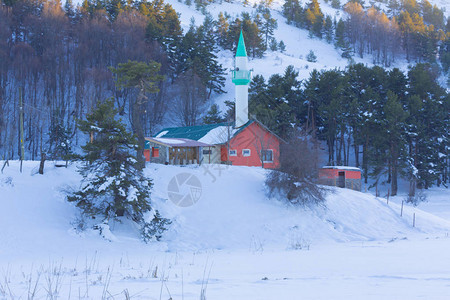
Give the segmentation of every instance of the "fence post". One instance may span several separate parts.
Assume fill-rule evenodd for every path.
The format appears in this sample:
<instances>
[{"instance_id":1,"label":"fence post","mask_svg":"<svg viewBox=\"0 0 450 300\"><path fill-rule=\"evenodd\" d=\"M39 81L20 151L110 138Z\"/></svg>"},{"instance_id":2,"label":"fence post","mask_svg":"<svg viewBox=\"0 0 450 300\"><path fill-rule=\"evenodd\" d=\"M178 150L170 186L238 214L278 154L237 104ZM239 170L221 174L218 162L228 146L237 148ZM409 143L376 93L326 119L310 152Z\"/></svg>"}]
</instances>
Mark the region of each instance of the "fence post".
<instances>
[{"instance_id":1,"label":"fence post","mask_svg":"<svg viewBox=\"0 0 450 300\"><path fill-rule=\"evenodd\" d=\"M387 198L387 204L389 204L390 190L391 189L388 189Z\"/></svg>"},{"instance_id":2,"label":"fence post","mask_svg":"<svg viewBox=\"0 0 450 300\"><path fill-rule=\"evenodd\" d=\"M401 216L402 218L403 210L404 200L402 200L401 207Z\"/></svg>"},{"instance_id":3,"label":"fence post","mask_svg":"<svg viewBox=\"0 0 450 300\"><path fill-rule=\"evenodd\" d=\"M415 213L413 213L413 227L415 227Z\"/></svg>"}]
</instances>

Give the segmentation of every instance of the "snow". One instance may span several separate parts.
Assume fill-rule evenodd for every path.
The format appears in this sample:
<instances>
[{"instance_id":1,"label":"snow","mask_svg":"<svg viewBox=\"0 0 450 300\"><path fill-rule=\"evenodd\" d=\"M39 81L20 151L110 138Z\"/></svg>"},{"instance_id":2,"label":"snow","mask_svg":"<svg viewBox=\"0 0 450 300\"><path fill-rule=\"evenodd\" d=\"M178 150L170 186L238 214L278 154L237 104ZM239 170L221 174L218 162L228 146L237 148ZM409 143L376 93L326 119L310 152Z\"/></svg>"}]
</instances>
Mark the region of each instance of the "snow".
<instances>
[{"instance_id":1,"label":"snow","mask_svg":"<svg viewBox=\"0 0 450 300\"><path fill-rule=\"evenodd\" d=\"M267 198L264 186L265 171L260 168L217 165L191 166L168 166L149 164L144 172L153 179L152 200L156 209L173 222L161 241L145 244L139 240L136 227L129 222L101 224L103 238L94 230L76 231L78 210L64 199L64 192L78 187L81 179L76 170L76 165L71 165L66 169L47 164L44 175L37 174L39 162L24 162L24 172L19 173L19 162L11 162L0 176L0 200L2 207L0 214L0 299L24 298L31 290L29 282L37 284L36 299L50 298L51 290L57 289L58 298L101 299L104 294L121 300L126 294L139 299L199 299L203 288L207 299L360 299L446 299L450 292L449 279L450 258L444 249L450 247L449 231L450 227L450 194L447 188L433 188L428 193L428 201L416 207L405 204L401 217L401 200L405 198L405 193L390 199L388 204L385 198L377 198L370 194L335 188L328 196L325 206L300 208L290 206L280 200ZM178 207L168 199L168 184L173 177L184 172L197 177L201 183L201 199L190 207ZM411 224L415 214L415 228Z\"/></svg>"},{"instance_id":2,"label":"snow","mask_svg":"<svg viewBox=\"0 0 450 300\"><path fill-rule=\"evenodd\" d=\"M361 171L361 169L356 167L344 166L325 166L321 168L326 169L339 169L346 170L357 171Z\"/></svg>"},{"instance_id":3,"label":"snow","mask_svg":"<svg viewBox=\"0 0 450 300\"><path fill-rule=\"evenodd\" d=\"M213 145L226 143L229 139L231 137L232 137L235 131L236 130L231 127L225 126L219 126L209 131L206 135L202 137L199 141L200 142Z\"/></svg>"},{"instance_id":4,"label":"snow","mask_svg":"<svg viewBox=\"0 0 450 300\"><path fill-rule=\"evenodd\" d=\"M167 131L162 131L155 137L158 138L159 138L167 134L169 132Z\"/></svg>"},{"instance_id":5,"label":"snow","mask_svg":"<svg viewBox=\"0 0 450 300\"><path fill-rule=\"evenodd\" d=\"M181 139L177 139L165 138L156 137L155 140L165 144L181 144L185 143L185 141ZM167 134L167 131L166 132Z\"/></svg>"}]
</instances>

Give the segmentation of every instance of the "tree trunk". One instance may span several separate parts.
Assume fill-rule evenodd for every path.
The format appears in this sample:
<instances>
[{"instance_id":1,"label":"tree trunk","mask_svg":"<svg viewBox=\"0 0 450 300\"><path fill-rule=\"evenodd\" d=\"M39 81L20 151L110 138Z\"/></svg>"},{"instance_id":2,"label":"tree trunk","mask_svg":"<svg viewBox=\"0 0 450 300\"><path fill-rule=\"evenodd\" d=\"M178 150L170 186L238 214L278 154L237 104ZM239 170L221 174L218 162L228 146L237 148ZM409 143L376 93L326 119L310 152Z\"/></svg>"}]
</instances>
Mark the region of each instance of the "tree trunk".
<instances>
[{"instance_id":1,"label":"tree trunk","mask_svg":"<svg viewBox=\"0 0 450 300\"><path fill-rule=\"evenodd\" d=\"M46 154L45 153L41 153L41 156L39 168L39 174L43 175L44 173L44 166L46 158Z\"/></svg>"},{"instance_id":2,"label":"tree trunk","mask_svg":"<svg viewBox=\"0 0 450 300\"><path fill-rule=\"evenodd\" d=\"M138 163L138 167L142 170L145 166L144 152L145 140L141 118L141 114L139 101L136 102L132 104L132 121L133 133L136 134L138 142L136 157Z\"/></svg>"},{"instance_id":3,"label":"tree trunk","mask_svg":"<svg viewBox=\"0 0 450 300\"><path fill-rule=\"evenodd\" d=\"M392 163L392 178L391 187L392 193L391 191L391 196L395 196L397 195L398 185L397 179L398 175L397 165L396 161Z\"/></svg>"},{"instance_id":4,"label":"tree trunk","mask_svg":"<svg viewBox=\"0 0 450 300\"><path fill-rule=\"evenodd\" d=\"M363 146L363 155L362 159L363 161L362 163L363 165L364 181L367 185L368 181L368 160L367 156L368 144L368 138L366 135L366 139L365 142Z\"/></svg>"},{"instance_id":5,"label":"tree trunk","mask_svg":"<svg viewBox=\"0 0 450 300\"><path fill-rule=\"evenodd\" d=\"M346 161L345 165L347 165L348 167L349 163L350 149L351 140L351 136L349 133L347 140L347 149L346 154L347 152L346 157Z\"/></svg>"}]
</instances>

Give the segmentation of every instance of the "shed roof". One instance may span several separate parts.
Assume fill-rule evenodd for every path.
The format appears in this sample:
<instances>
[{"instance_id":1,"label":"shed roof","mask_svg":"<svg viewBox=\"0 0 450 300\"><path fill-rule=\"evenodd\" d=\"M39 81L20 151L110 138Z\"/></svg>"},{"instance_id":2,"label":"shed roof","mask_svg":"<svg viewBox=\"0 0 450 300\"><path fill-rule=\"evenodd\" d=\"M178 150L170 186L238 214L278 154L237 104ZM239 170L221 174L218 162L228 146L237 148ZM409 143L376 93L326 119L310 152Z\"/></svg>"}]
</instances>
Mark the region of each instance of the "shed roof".
<instances>
[{"instance_id":1,"label":"shed roof","mask_svg":"<svg viewBox=\"0 0 450 300\"><path fill-rule=\"evenodd\" d=\"M146 137L145 140L168 147L206 147L213 146L213 145L197 141L191 139L183 138L166 138L150 137Z\"/></svg>"}]
</instances>

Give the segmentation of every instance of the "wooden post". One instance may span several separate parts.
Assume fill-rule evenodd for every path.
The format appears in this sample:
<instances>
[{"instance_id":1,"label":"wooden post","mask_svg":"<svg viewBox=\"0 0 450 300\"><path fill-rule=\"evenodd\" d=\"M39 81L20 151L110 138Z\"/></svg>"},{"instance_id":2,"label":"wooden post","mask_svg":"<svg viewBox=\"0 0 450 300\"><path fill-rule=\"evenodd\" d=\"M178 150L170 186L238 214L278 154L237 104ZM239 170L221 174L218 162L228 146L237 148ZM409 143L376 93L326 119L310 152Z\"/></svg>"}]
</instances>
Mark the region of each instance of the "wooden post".
<instances>
[{"instance_id":1,"label":"wooden post","mask_svg":"<svg viewBox=\"0 0 450 300\"><path fill-rule=\"evenodd\" d=\"M388 189L387 198L387 204L389 204L390 190L391 189Z\"/></svg>"},{"instance_id":2,"label":"wooden post","mask_svg":"<svg viewBox=\"0 0 450 300\"><path fill-rule=\"evenodd\" d=\"M415 213L413 213L413 227L415 227Z\"/></svg>"},{"instance_id":3,"label":"wooden post","mask_svg":"<svg viewBox=\"0 0 450 300\"><path fill-rule=\"evenodd\" d=\"M402 218L403 210L404 200L402 200L401 207L401 216Z\"/></svg>"}]
</instances>

